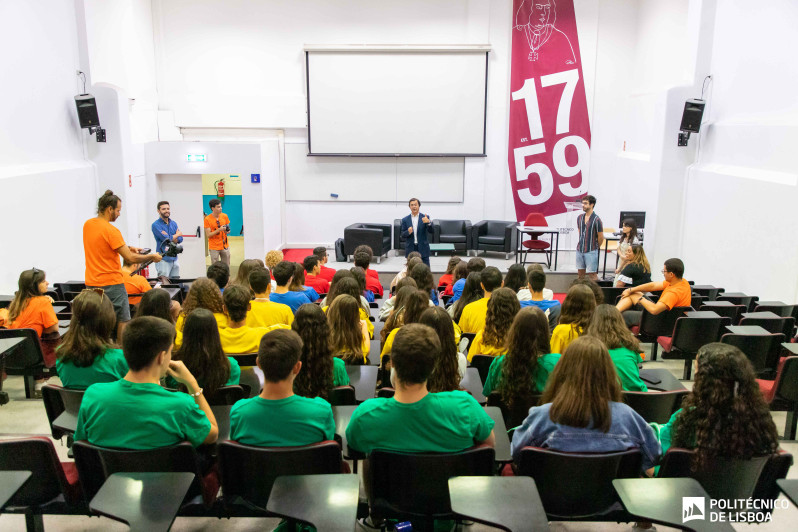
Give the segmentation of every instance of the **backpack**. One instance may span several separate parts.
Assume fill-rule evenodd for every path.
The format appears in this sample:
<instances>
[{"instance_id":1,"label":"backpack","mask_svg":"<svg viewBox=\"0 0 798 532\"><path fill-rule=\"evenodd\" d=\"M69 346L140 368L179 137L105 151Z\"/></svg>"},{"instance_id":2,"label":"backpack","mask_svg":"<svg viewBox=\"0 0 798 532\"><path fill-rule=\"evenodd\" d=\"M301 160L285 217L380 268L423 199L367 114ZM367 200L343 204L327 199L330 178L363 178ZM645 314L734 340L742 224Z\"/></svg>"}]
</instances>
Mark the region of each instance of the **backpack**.
<instances>
[{"instance_id":1,"label":"backpack","mask_svg":"<svg viewBox=\"0 0 798 532\"><path fill-rule=\"evenodd\" d=\"M347 258L344 252L344 242L343 238L338 238L335 242L334 247L336 259L337 262L347 262Z\"/></svg>"}]
</instances>

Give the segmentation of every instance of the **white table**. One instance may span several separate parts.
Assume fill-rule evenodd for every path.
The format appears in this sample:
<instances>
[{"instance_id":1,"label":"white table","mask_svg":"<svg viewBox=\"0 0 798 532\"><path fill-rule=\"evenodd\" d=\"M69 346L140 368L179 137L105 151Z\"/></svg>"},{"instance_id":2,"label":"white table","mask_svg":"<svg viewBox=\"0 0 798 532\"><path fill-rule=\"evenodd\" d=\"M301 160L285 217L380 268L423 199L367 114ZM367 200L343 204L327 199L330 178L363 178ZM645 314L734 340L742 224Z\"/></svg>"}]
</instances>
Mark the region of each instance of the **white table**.
<instances>
[{"instance_id":1,"label":"white table","mask_svg":"<svg viewBox=\"0 0 798 532\"><path fill-rule=\"evenodd\" d=\"M522 238L524 234L531 234L536 233L549 234L553 235L552 241L553 239L555 246L553 251L554 255L554 267L553 271L556 271L558 262L559 240L559 229L557 228L545 226L525 226L520 223L515 227L518 232L518 239L516 258L516 263L526 264L519 258L522 251ZM551 262L549 261L548 265L551 269Z\"/></svg>"}]
</instances>

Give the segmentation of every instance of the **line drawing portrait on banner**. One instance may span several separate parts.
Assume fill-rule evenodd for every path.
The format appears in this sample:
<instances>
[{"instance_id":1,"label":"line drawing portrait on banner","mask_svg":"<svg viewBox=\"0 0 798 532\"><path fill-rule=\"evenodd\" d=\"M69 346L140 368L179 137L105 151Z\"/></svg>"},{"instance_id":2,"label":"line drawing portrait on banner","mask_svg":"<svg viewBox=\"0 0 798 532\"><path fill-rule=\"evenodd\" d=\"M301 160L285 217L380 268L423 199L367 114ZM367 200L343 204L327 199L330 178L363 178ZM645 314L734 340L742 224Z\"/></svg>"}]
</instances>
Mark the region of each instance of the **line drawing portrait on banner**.
<instances>
[{"instance_id":1,"label":"line drawing portrait on banner","mask_svg":"<svg viewBox=\"0 0 798 532\"><path fill-rule=\"evenodd\" d=\"M515 29L525 33L530 49L528 61L538 61L540 55L548 62L556 62L569 65L575 64L575 55L570 41L566 34L555 27L556 17L556 5L555 0L524 0L517 11L515 19ZM551 57L550 53L557 53L561 57ZM570 56L562 54L566 50L570 50ZM560 41L565 41L559 46L555 45ZM567 42L567 47L563 45Z\"/></svg>"}]
</instances>

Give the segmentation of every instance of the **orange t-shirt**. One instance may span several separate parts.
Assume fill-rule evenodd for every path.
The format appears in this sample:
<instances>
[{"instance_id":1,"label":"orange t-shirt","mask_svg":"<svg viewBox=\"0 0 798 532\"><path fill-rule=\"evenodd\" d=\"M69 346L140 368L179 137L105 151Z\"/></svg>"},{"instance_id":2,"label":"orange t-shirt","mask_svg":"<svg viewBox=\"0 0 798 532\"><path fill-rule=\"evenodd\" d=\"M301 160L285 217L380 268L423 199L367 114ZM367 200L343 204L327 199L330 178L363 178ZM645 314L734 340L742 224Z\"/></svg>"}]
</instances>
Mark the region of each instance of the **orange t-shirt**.
<instances>
[{"instance_id":1,"label":"orange t-shirt","mask_svg":"<svg viewBox=\"0 0 798 532\"><path fill-rule=\"evenodd\" d=\"M221 231L213 236L208 238L208 248L214 250L223 250L228 248L227 234L225 231ZM205 217L203 226L211 232L217 229L222 225L228 224L230 223L229 219L225 213L221 213L218 220L211 214Z\"/></svg>"},{"instance_id":2,"label":"orange t-shirt","mask_svg":"<svg viewBox=\"0 0 798 532\"><path fill-rule=\"evenodd\" d=\"M115 250L125 245L121 232L107 221L100 218L91 218L84 223L83 230L83 241L86 266L85 275L85 282L87 286L99 287L123 284L123 279L121 269L120 256Z\"/></svg>"},{"instance_id":3,"label":"orange t-shirt","mask_svg":"<svg viewBox=\"0 0 798 532\"><path fill-rule=\"evenodd\" d=\"M691 306L692 298L692 291L688 281L684 279L672 285L665 281L663 281L663 291L657 302L661 302L667 306L669 310L675 307L686 307Z\"/></svg>"},{"instance_id":4,"label":"orange t-shirt","mask_svg":"<svg viewBox=\"0 0 798 532\"><path fill-rule=\"evenodd\" d=\"M35 330L40 338L44 330L58 323L58 319L49 298L45 296L39 296L29 299L27 304L20 314L9 326L10 329L15 329L30 328Z\"/></svg>"},{"instance_id":5,"label":"orange t-shirt","mask_svg":"<svg viewBox=\"0 0 798 532\"><path fill-rule=\"evenodd\" d=\"M152 287L143 275L129 275L125 274L123 277L126 292L129 296L137 294L142 294L152 289ZM136 296L134 297L129 297L129 304L136 304L140 302L142 296Z\"/></svg>"}]
</instances>

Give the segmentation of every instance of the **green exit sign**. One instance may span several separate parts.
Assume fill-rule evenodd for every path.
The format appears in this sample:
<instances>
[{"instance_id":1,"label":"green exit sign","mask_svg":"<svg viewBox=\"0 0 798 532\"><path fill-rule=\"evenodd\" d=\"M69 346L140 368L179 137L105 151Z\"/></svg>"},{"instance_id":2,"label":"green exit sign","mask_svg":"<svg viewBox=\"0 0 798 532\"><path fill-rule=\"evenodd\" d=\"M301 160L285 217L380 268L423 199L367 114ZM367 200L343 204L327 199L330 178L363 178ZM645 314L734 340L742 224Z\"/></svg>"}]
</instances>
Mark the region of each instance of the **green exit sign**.
<instances>
[{"instance_id":1,"label":"green exit sign","mask_svg":"<svg viewBox=\"0 0 798 532\"><path fill-rule=\"evenodd\" d=\"M206 155L204 154L187 154L187 162L206 162Z\"/></svg>"}]
</instances>

